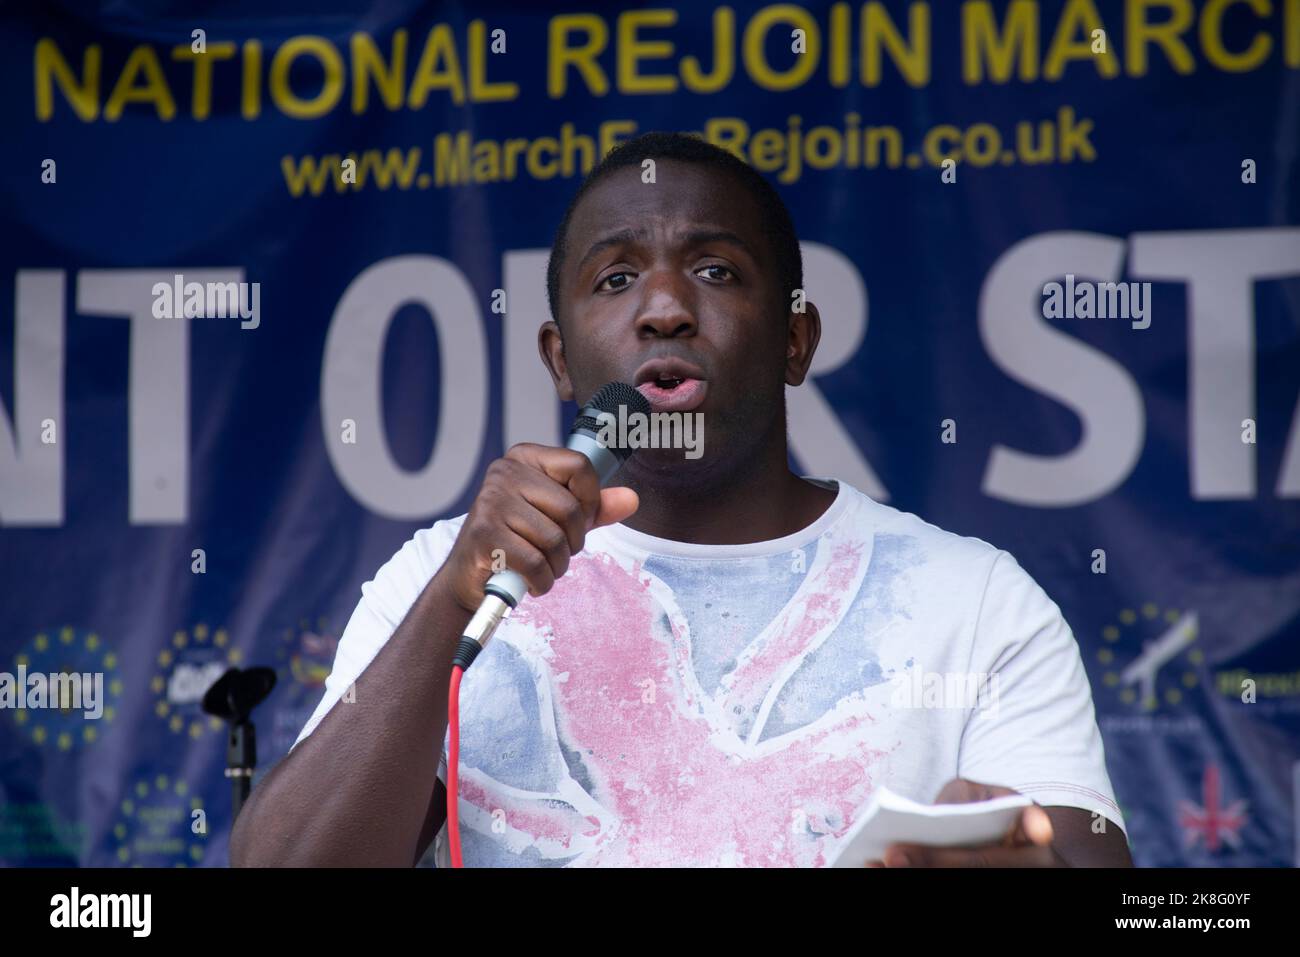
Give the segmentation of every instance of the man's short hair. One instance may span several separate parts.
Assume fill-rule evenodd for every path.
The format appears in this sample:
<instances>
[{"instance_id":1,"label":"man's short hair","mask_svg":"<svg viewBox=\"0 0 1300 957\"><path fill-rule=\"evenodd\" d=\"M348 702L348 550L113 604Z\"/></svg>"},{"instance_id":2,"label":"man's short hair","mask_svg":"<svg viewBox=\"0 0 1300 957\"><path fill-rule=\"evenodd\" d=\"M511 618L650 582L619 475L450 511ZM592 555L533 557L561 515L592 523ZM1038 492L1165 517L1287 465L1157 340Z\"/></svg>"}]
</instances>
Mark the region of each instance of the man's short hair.
<instances>
[{"instance_id":1,"label":"man's short hair","mask_svg":"<svg viewBox=\"0 0 1300 957\"><path fill-rule=\"evenodd\" d=\"M778 288L781 294L780 315L787 313L792 291L803 287L802 260L799 244L790 213L774 187L756 170L730 152L707 142L701 137L679 132L649 132L640 135L612 150L589 174L569 204L554 238L547 267L547 291L551 316L558 325L560 318L560 274L567 252L567 233L573 213L586 193L614 170L626 167L640 167L645 159L668 159L705 166L731 175L744 186L759 205L761 221L776 264Z\"/></svg>"}]
</instances>

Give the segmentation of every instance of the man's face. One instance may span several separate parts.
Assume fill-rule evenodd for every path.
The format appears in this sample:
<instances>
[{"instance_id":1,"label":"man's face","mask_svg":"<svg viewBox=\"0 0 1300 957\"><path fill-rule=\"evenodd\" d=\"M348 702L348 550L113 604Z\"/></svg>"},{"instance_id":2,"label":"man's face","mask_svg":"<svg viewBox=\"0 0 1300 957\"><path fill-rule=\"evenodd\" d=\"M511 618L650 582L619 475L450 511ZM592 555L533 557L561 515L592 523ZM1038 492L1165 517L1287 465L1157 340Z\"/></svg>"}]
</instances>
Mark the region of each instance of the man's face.
<instances>
[{"instance_id":1,"label":"man's face","mask_svg":"<svg viewBox=\"0 0 1300 957\"><path fill-rule=\"evenodd\" d=\"M540 346L561 398L583 402L608 381L623 381L641 388L657 411L702 412L705 438L703 459L686 461L680 450L641 450L632 461L638 469L663 474L698 467L724 470L748 458L784 424L784 384L801 382L816 344L816 309L790 314L790 290L779 289L775 262L757 206L749 192L732 177L696 164L659 160L654 183L642 183L640 167L619 168L589 191L571 217L565 259L559 279L564 335L550 322L541 331Z\"/></svg>"}]
</instances>

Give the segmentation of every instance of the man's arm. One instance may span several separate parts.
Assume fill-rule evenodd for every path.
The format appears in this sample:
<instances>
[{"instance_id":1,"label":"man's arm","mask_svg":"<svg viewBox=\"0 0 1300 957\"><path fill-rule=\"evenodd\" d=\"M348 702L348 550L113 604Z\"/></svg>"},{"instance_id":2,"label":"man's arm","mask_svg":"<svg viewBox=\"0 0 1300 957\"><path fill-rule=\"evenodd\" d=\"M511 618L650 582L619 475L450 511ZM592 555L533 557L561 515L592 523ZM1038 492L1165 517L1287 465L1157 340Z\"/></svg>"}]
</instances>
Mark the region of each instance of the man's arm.
<instances>
[{"instance_id":1,"label":"man's arm","mask_svg":"<svg viewBox=\"0 0 1300 957\"><path fill-rule=\"evenodd\" d=\"M1132 867L1133 863L1125 834L1117 825L1106 819L1099 820L1085 809L1065 806L1048 806L1043 808L1051 822L1054 838L1051 846L1062 862L1062 866L1077 867ZM1103 829L1098 833L1094 832L1094 822L1100 823Z\"/></svg>"},{"instance_id":2,"label":"man's arm","mask_svg":"<svg viewBox=\"0 0 1300 957\"><path fill-rule=\"evenodd\" d=\"M1073 866L1132 866L1105 762L1105 753L1090 689L1078 645L1059 608L1007 552L996 553L978 613L970 673L989 676L991 692L969 715L960 742L956 779L944 787L936 801L973 801L1017 792L1032 798L1039 806L1026 809L1025 826L1035 820L1047 837L1031 841L1037 851L1020 859L1038 858L1048 866L1063 863ZM990 781L1006 787L975 784Z\"/></svg>"},{"instance_id":3,"label":"man's arm","mask_svg":"<svg viewBox=\"0 0 1300 957\"><path fill-rule=\"evenodd\" d=\"M258 784L236 822L230 838L230 859L233 866L411 866L424 851L420 843L434 816L434 805L445 804L434 799L437 765L445 732L451 661L459 637L470 616L450 595L441 572L429 582L397 629L355 683L355 701L339 700L318 727Z\"/></svg>"},{"instance_id":4,"label":"man's arm","mask_svg":"<svg viewBox=\"0 0 1300 957\"><path fill-rule=\"evenodd\" d=\"M506 566L523 575L533 596L545 594L564 573L592 527L621 521L637 509L637 496L628 488L603 489L589 460L576 451L523 444L493 462L447 557L427 583L421 581L432 558L380 570L388 600L358 608L366 625L355 633L362 647L348 649L354 662L374 654L355 681L354 694L335 702L320 722L255 789L231 831L230 856L234 866L412 866L441 826L445 807L436 775L445 733L452 656L463 629L483 598L483 587L503 553ZM386 630L402 608L409 610L375 653L375 632ZM351 635L345 633L335 665L337 670Z\"/></svg>"}]
</instances>

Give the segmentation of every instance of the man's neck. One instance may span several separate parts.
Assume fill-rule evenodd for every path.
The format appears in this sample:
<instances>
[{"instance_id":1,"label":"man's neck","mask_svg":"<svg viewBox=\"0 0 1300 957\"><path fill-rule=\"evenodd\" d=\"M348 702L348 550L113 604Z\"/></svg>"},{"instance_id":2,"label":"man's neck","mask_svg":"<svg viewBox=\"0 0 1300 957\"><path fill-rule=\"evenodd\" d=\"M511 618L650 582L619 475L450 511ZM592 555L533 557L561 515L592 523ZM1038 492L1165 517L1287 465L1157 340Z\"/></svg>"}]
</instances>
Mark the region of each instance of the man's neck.
<instances>
[{"instance_id":1,"label":"man's neck","mask_svg":"<svg viewBox=\"0 0 1300 957\"><path fill-rule=\"evenodd\" d=\"M836 497L836 492L803 479L789 470L783 445L776 462L757 463L716 484L689 488L658 482L635 474L635 469L619 479L637 492L641 502L636 513L622 524L648 535L686 543L723 545L744 544L781 538L808 527L824 513Z\"/></svg>"}]
</instances>

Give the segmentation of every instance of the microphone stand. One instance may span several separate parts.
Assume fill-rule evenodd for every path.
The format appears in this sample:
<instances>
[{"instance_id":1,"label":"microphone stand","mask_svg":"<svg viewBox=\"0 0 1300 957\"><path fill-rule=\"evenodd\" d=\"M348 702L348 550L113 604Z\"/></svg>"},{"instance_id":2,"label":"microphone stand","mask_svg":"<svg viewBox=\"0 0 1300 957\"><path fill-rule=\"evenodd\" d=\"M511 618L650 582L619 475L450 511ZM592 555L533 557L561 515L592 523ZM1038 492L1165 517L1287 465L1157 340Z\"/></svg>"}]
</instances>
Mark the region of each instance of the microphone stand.
<instances>
[{"instance_id":1,"label":"microphone stand","mask_svg":"<svg viewBox=\"0 0 1300 957\"><path fill-rule=\"evenodd\" d=\"M251 711L268 696L276 683L275 671L265 667L255 667L244 670L231 668L207 690L203 698L202 707L205 712L225 720L230 726L227 738L225 775L232 783L232 823L238 816L250 794L252 777L257 763L255 726L250 719Z\"/></svg>"}]
</instances>

